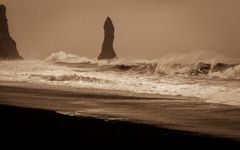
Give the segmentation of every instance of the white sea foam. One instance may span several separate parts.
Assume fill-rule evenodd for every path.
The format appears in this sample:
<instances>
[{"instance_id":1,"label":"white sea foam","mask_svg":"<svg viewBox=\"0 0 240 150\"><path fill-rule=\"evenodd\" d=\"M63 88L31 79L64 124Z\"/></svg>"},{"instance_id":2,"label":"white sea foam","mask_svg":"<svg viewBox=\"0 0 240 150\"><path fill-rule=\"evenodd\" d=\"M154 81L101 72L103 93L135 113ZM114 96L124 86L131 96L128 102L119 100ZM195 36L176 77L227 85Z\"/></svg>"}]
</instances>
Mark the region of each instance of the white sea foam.
<instances>
[{"instance_id":1,"label":"white sea foam","mask_svg":"<svg viewBox=\"0 0 240 150\"><path fill-rule=\"evenodd\" d=\"M207 77L188 75L196 66L196 62L204 60L199 56L189 61L182 62L188 57L192 57L197 54L191 54L178 57L180 58L163 57L162 59L150 61L151 60L116 60L91 67L84 68L83 72L81 66L77 65L74 67L68 67L64 65L55 64L52 62L79 63L87 62L91 59L85 58L83 59L75 55L67 54L63 52L52 55L43 61L39 60L9 61L0 61L0 80L7 81L18 81L54 85L59 85L68 88L69 86L77 88L96 88L110 90L120 90L141 93L146 93L167 95L178 96L193 97L201 101L234 105L240 105L240 80L238 80L240 75L240 65L236 65L221 72L212 72L205 76ZM102 66L110 65L109 70L101 70ZM96 70L92 69L96 66ZM208 60L209 63L212 60Z\"/></svg>"},{"instance_id":2,"label":"white sea foam","mask_svg":"<svg viewBox=\"0 0 240 150\"><path fill-rule=\"evenodd\" d=\"M236 66L229 68L222 72L218 71L219 72L213 72L209 73L209 77L213 78L217 78L232 79L240 79L240 65L236 65Z\"/></svg>"},{"instance_id":3,"label":"white sea foam","mask_svg":"<svg viewBox=\"0 0 240 150\"><path fill-rule=\"evenodd\" d=\"M59 62L74 63L90 62L92 61L89 58L85 57L80 57L76 55L63 52L64 51L59 51L61 52L57 52L52 54L44 60L47 62L52 62L54 63Z\"/></svg>"}]
</instances>

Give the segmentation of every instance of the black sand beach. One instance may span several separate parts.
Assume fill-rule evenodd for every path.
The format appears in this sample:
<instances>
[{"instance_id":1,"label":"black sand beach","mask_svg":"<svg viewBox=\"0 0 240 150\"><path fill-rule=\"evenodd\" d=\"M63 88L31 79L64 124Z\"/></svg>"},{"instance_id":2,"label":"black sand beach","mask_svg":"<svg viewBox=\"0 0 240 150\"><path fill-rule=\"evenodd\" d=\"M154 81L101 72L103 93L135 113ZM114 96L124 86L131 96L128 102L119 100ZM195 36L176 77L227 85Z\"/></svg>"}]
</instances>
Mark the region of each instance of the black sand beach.
<instances>
[{"instance_id":1,"label":"black sand beach","mask_svg":"<svg viewBox=\"0 0 240 150\"><path fill-rule=\"evenodd\" d=\"M240 46L239 42L240 28L239 13L240 1L223 1L215 0L204 2L200 0L193 1L189 0L179 1L156 0L144 1L105 0L101 1L65 0L25 0L19 1L1 0L0 5L0 149L7 149L47 149L51 148L84 149L167 149L171 148L182 149L240 149Z\"/></svg>"},{"instance_id":2,"label":"black sand beach","mask_svg":"<svg viewBox=\"0 0 240 150\"><path fill-rule=\"evenodd\" d=\"M68 116L51 111L10 106L0 105L1 131L1 137L3 144L15 145L16 144L23 145L34 144L42 146L46 144L60 146L64 145L75 146L86 146L98 148L103 146L115 148L129 148L129 146L133 148L145 146L150 148L167 146L168 147L183 147L212 148L233 147L240 146L239 142L229 139L208 137L207 135L200 135L188 132L160 128L148 125L127 122L119 121L107 121L91 117L84 117Z\"/></svg>"},{"instance_id":3,"label":"black sand beach","mask_svg":"<svg viewBox=\"0 0 240 150\"><path fill-rule=\"evenodd\" d=\"M106 92L100 91L91 92L91 90L83 90L78 93L37 88L32 88L9 85L0 85L0 102L1 134L2 144L13 145L17 144L24 145L33 144L42 146L48 144L55 146L67 145L88 146L97 148L101 147L122 148L130 148L128 147L138 148L145 147L150 148L167 146L168 147L176 147L205 148L240 147L238 135L239 131L238 117L239 109L235 107L217 105L195 104L188 102L184 102L184 105L177 101L172 99L164 100L160 98L156 101L157 97L150 98L145 96L145 99L150 101L155 105L151 105L144 101L144 97L116 95L113 91L111 96L108 97ZM200 112L200 111L206 113L205 119ZM164 117L168 119L158 119Z\"/></svg>"}]
</instances>

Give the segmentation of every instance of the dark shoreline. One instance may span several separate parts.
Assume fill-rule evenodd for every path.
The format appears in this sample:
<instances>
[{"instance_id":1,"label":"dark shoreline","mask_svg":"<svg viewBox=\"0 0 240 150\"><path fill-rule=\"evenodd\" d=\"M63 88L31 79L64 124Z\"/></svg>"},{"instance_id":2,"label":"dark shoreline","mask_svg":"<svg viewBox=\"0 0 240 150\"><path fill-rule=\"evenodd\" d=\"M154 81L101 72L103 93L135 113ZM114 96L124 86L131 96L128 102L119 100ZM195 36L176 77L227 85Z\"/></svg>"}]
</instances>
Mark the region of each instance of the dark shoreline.
<instances>
[{"instance_id":1,"label":"dark shoreline","mask_svg":"<svg viewBox=\"0 0 240 150\"><path fill-rule=\"evenodd\" d=\"M108 121L101 119L90 117L85 117L69 116L57 113L53 111L27 108L3 105L0 105L1 124L0 125L2 144L11 145L18 144L23 145L27 144L42 145L40 146L51 144L49 145L64 146L87 146L96 148L101 147L123 148L127 148L131 147L135 148L150 147L150 148L167 146L168 147L186 147L207 148L240 147L240 142L235 140L201 135L193 133L161 128L156 127L149 125L134 123L119 121Z\"/></svg>"}]
</instances>

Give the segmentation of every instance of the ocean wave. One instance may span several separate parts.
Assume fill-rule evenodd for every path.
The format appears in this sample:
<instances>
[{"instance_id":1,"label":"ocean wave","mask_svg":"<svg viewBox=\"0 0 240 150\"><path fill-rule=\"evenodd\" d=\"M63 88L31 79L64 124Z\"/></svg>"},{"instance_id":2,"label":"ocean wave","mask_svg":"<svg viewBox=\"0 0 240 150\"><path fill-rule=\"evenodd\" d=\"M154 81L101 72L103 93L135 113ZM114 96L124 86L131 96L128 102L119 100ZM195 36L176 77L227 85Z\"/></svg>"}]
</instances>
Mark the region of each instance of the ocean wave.
<instances>
[{"instance_id":1,"label":"ocean wave","mask_svg":"<svg viewBox=\"0 0 240 150\"><path fill-rule=\"evenodd\" d=\"M106 80L98 78L92 77L88 77L75 74L61 75L44 75L36 74L32 74L31 73L30 78L38 78L42 79L46 81L56 81L60 82L69 81L82 81L92 83L113 83L109 80Z\"/></svg>"},{"instance_id":2,"label":"ocean wave","mask_svg":"<svg viewBox=\"0 0 240 150\"><path fill-rule=\"evenodd\" d=\"M240 79L240 64L236 65L236 64L232 65L226 65L229 67L224 68L224 70L223 71L219 71L213 72L213 71L208 74L210 77L214 78L218 77L216 78L232 79ZM222 68L219 69L222 70Z\"/></svg>"},{"instance_id":3,"label":"ocean wave","mask_svg":"<svg viewBox=\"0 0 240 150\"><path fill-rule=\"evenodd\" d=\"M39 60L26 60L22 61L0 61L0 81L17 81L50 85L62 86L64 88L74 87L75 88L97 88L101 89L126 91L138 93L145 93L165 95L176 96L192 97L209 102L236 105L240 105L239 94L240 80L228 80L231 79L239 79L240 73L240 65L233 63L215 63L213 64L201 62L197 62L193 64L183 63L177 64L176 62L163 64L156 61L148 62L150 61L134 61L128 60L128 62L122 61L114 64L96 65L76 65L79 63L67 63L70 64L74 64L70 67L62 64L66 63L51 63ZM211 78L221 78L216 80ZM187 76L182 76L179 74L185 75Z\"/></svg>"},{"instance_id":4,"label":"ocean wave","mask_svg":"<svg viewBox=\"0 0 240 150\"><path fill-rule=\"evenodd\" d=\"M80 57L76 55L68 53L66 53L62 51L54 53L53 53L48 57L45 59L45 62L60 63L58 62L73 63L77 63L90 62L92 61L88 58L86 57Z\"/></svg>"},{"instance_id":5,"label":"ocean wave","mask_svg":"<svg viewBox=\"0 0 240 150\"><path fill-rule=\"evenodd\" d=\"M198 51L179 55L177 54L163 56L162 58L151 60L153 61L145 60L141 62L140 61L136 62L136 61L129 63L129 61L124 63L122 60L120 64L114 64L113 70L118 71L124 72L125 71L129 72L142 73L152 74L167 75L186 75L206 77L214 78L235 79L239 79L240 77L239 71L240 61L236 60L230 59L216 52L212 51Z\"/></svg>"},{"instance_id":6,"label":"ocean wave","mask_svg":"<svg viewBox=\"0 0 240 150\"><path fill-rule=\"evenodd\" d=\"M150 60L148 59L123 59L101 60L99 61L85 57L80 57L76 55L66 53L61 51L61 52L51 54L48 58L45 59L45 62L51 62L58 65L62 66L79 68L84 67L87 71L88 65L92 72L94 69L98 71L111 71L144 74L172 75L180 75L203 76L213 78L236 79L240 79L239 70L240 61L235 61L224 56L214 51L208 51L200 50L192 52L183 54L169 54L157 59Z\"/></svg>"},{"instance_id":7,"label":"ocean wave","mask_svg":"<svg viewBox=\"0 0 240 150\"><path fill-rule=\"evenodd\" d=\"M197 76L214 78L235 79L240 79L240 64L230 64L218 63L214 65L213 65L206 63L201 62L197 64L160 64L156 63L144 64L138 64L130 65L126 64L116 65L109 68L108 69L112 71L123 72L135 73L144 74L166 75L172 75L170 76L179 75Z\"/></svg>"}]
</instances>

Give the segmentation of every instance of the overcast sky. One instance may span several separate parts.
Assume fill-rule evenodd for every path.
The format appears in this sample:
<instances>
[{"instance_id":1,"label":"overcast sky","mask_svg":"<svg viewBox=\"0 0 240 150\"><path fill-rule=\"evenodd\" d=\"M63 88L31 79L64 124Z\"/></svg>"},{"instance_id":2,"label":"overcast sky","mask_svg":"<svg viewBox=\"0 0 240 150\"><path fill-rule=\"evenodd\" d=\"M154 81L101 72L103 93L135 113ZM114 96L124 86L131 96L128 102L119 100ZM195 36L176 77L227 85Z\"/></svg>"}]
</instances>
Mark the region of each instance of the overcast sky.
<instances>
[{"instance_id":1,"label":"overcast sky","mask_svg":"<svg viewBox=\"0 0 240 150\"><path fill-rule=\"evenodd\" d=\"M111 16L116 30L114 47L119 57L144 58L157 58L170 52L184 53L189 51L202 50L213 50L231 57L240 58L240 0L0 0L0 2L7 6L7 13L9 21L10 33L17 42L17 46L22 56L26 58L44 58L50 55L52 52L63 51L71 52L80 56L97 57L101 49L103 38L103 25L107 16Z\"/></svg>"}]
</instances>

